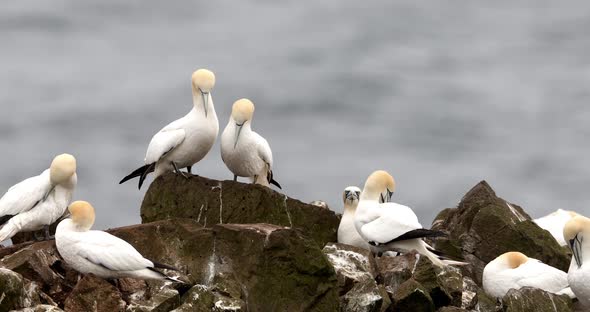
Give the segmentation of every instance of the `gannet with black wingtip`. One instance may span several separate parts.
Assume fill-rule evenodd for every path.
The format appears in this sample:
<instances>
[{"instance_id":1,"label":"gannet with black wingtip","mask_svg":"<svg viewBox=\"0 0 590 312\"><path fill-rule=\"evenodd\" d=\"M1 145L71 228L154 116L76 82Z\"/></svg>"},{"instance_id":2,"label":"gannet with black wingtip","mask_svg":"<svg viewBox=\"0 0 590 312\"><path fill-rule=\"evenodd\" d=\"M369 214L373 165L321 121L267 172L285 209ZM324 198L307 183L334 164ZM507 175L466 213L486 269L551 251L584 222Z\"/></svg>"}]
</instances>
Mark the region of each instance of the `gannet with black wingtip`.
<instances>
[{"instance_id":1,"label":"gannet with black wingtip","mask_svg":"<svg viewBox=\"0 0 590 312\"><path fill-rule=\"evenodd\" d=\"M543 229L548 230L555 239L561 246L565 246L568 244L563 237L563 228L566 223L572 218L578 215L576 212L559 209L554 212L546 216L533 220L537 225Z\"/></svg>"},{"instance_id":2,"label":"gannet with black wingtip","mask_svg":"<svg viewBox=\"0 0 590 312\"><path fill-rule=\"evenodd\" d=\"M496 298L501 298L511 289L519 289L523 287L532 287L537 288L560 295L565 294L575 299L575 295L569 287L567 277L567 273L543 263L537 259L529 258L525 255L519 252L508 252L499 256L486 265L483 272L483 286L484 290L487 294Z\"/></svg>"},{"instance_id":3,"label":"gannet with black wingtip","mask_svg":"<svg viewBox=\"0 0 590 312\"><path fill-rule=\"evenodd\" d=\"M186 167L190 174L193 165L203 159L211 149L218 135L219 125L212 98L211 92L215 84L215 75L211 71L204 69L199 69L192 74L193 109L185 116L169 124L154 135L148 147L145 159L145 165L135 170L119 182L119 185L135 177L140 177L138 187L140 189L148 173L155 171L154 177L173 170L177 173L187 177L180 169Z\"/></svg>"},{"instance_id":4,"label":"gannet with black wingtip","mask_svg":"<svg viewBox=\"0 0 590 312\"><path fill-rule=\"evenodd\" d=\"M370 245L360 236L355 227L354 222L354 216L360 198L361 190L355 186L350 186L345 189L343 195L344 209L337 233L337 242L370 250Z\"/></svg>"},{"instance_id":5,"label":"gannet with black wingtip","mask_svg":"<svg viewBox=\"0 0 590 312\"><path fill-rule=\"evenodd\" d=\"M233 104L232 111L229 121L221 136L221 153L222 159L228 168L234 175L234 181L236 181L238 176L250 178L253 183L268 186L272 183L280 189L280 184L273 179L273 174L272 170L273 162L272 152L267 140L251 129L252 119L255 107L253 103L247 99L240 99Z\"/></svg>"},{"instance_id":6,"label":"gannet with black wingtip","mask_svg":"<svg viewBox=\"0 0 590 312\"><path fill-rule=\"evenodd\" d=\"M0 224L3 224L0 230L0 242L12 237L17 233L45 229L45 238L49 239L49 225L57 221L64 213L71 200L77 184L76 165L76 160L72 155L64 154L54 157L49 169L37 176L29 178L11 187L0 200Z\"/></svg>"},{"instance_id":7,"label":"gannet with black wingtip","mask_svg":"<svg viewBox=\"0 0 590 312\"><path fill-rule=\"evenodd\" d=\"M392 176L385 171L379 170L372 173L367 179L358 204L355 215L355 226L360 236L372 246L371 250L378 253L382 253L387 251L408 252L414 250L430 259L436 266L453 265L463 265L466 263L442 259L433 252L433 248L423 241L424 237L444 236L442 232L424 229L418 221L417 217L411 208L389 201L395 189L395 182Z\"/></svg>"},{"instance_id":8,"label":"gannet with black wingtip","mask_svg":"<svg viewBox=\"0 0 590 312\"><path fill-rule=\"evenodd\" d=\"M582 216L576 216L566 223L563 230L563 236L571 249L573 254L570 266L568 272L568 279L569 285L578 299L586 308L590 308L590 223L590 219Z\"/></svg>"},{"instance_id":9,"label":"gannet with black wingtip","mask_svg":"<svg viewBox=\"0 0 590 312\"><path fill-rule=\"evenodd\" d=\"M178 282L175 278L169 277L157 270L159 268L177 270L169 266L157 263L143 257L132 245L121 239L106 232L95 230L90 230L95 220L94 208L86 201L75 201L68 207L71 217L63 220L58 225L56 231L56 245L60 254L69 265L79 272L85 274L91 273L103 278L118 278L129 277L143 279L171 280Z\"/></svg>"}]
</instances>

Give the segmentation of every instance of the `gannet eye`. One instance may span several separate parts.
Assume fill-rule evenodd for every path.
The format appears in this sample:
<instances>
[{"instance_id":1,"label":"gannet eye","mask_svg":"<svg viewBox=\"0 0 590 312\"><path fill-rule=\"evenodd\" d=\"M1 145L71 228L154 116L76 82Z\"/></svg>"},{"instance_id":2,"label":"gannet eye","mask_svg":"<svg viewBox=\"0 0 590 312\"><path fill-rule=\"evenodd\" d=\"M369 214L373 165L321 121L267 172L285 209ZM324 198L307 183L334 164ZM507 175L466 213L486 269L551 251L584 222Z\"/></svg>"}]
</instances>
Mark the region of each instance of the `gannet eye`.
<instances>
[{"instance_id":1,"label":"gannet eye","mask_svg":"<svg viewBox=\"0 0 590 312\"><path fill-rule=\"evenodd\" d=\"M350 191L346 190L345 192L345 196L348 197L350 193Z\"/></svg>"}]
</instances>

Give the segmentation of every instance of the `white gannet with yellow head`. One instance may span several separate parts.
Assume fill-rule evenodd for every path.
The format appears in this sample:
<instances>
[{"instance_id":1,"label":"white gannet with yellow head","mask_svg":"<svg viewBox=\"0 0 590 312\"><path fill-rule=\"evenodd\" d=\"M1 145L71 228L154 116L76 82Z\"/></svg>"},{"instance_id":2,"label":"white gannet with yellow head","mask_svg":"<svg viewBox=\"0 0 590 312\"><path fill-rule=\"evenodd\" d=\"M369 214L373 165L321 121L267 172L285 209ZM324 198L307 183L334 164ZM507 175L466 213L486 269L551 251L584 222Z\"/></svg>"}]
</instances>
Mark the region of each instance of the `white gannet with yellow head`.
<instances>
[{"instance_id":1,"label":"white gannet with yellow head","mask_svg":"<svg viewBox=\"0 0 590 312\"><path fill-rule=\"evenodd\" d=\"M563 237L563 229L565 224L572 218L579 215L575 212L561 209L559 209L554 212L546 216L533 220L537 225L543 229L547 230L555 239L561 246L566 246L567 244Z\"/></svg>"},{"instance_id":2,"label":"white gannet with yellow head","mask_svg":"<svg viewBox=\"0 0 590 312\"><path fill-rule=\"evenodd\" d=\"M229 121L221 136L221 155L224 162L228 168L234 175L234 181L236 181L238 176L250 178L253 183L269 186L271 183L280 188L280 184L273 179L273 174L272 170L273 162L272 152L267 140L251 129L251 125L255 107L253 103L247 99L240 99L233 104L232 111Z\"/></svg>"},{"instance_id":3,"label":"white gannet with yellow head","mask_svg":"<svg viewBox=\"0 0 590 312\"><path fill-rule=\"evenodd\" d=\"M211 149L218 135L219 125L212 98L211 92L215 84L215 75L207 69L199 69L192 74L193 109L185 116L169 124L154 135L148 147L145 159L145 165L137 169L122 179L119 183L123 183L138 176L140 189L148 173L155 171L155 177L173 170L182 176L188 177L179 170L186 167L189 174L193 165L203 159Z\"/></svg>"},{"instance_id":4,"label":"white gannet with yellow head","mask_svg":"<svg viewBox=\"0 0 590 312\"><path fill-rule=\"evenodd\" d=\"M543 263L537 259L529 258L521 252L508 252L499 256L486 265L483 272L483 287L485 292L489 295L496 298L501 298L511 289L519 289L523 287L532 287L537 288L560 295L565 294L572 298L576 297L568 286L567 273Z\"/></svg>"},{"instance_id":5,"label":"white gannet with yellow head","mask_svg":"<svg viewBox=\"0 0 590 312\"><path fill-rule=\"evenodd\" d=\"M77 184L76 165L76 160L72 155L64 154L54 157L49 169L37 176L29 178L11 187L0 200L0 242L12 237L17 233L45 229L45 239L49 239L49 225L57 221L64 213L71 200Z\"/></svg>"},{"instance_id":6,"label":"white gannet with yellow head","mask_svg":"<svg viewBox=\"0 0 590 312\"><path fill-rule=\"evenodd\" d=\"M434 249L423 241L423 237L433 237L445 235L442 232L424 229L418 221L417 217L411 208L396 203L388 202L395 190L396 184L392 176L385 171L379 170L372 173L367 179L358 204L354 218L355 227L362 238L370 244L373 252L382 253L388 251L393 251L405 253L414 250L430 259L437 267L452 264L461 265L466 263L442 259L434 253Z\"/></svg>"},{"instance_id":7,"label":"white gannet with yellow head","mask_svg":"<svg viewBox=\"0 0 590 312\"><path fill-rule=\"evenodd\" d=\"M590 308L590 223L590 219L582 216L576 216L566 223L563 230L563 236L571 249L573 254L570 266L568 272L568 281L572 290L579 300L586 308Z\"/></svg>"},{"instance_id":8,"label":"white gannet with yellow head","mask_svg":"<svg viewBox=\"0 0 590 312\"><path fill-rule=\"evenodd\" d=\"M343 196L344 208L342 217L339 226L337 234L337 239L338 243L350 245L370 250L371 245L360 236L355 227L354 222L354 217L362 190L355 186L350 186L344 189Z\"/></svg>"},{"instance_id":9,"label":"white gannet with yellow head","mask_svg":"<svg viewBox=\"0 0 590 312\"><path fill-rule=\"evenodd\" d=\"M131 245L122 239L105 232L91 229L95 220L95 211L91 204L85 201L75 201L68 207L71 217L63 220L58 225L56 231L56 246L63 259L73 268L83 274L93 274L106 279L127 277L145 279L170 280L179 282L176 278L169 277L157 270L158 268L176 270L172 267L155 262L145 258Z\"/></svg>"}]
</instances>

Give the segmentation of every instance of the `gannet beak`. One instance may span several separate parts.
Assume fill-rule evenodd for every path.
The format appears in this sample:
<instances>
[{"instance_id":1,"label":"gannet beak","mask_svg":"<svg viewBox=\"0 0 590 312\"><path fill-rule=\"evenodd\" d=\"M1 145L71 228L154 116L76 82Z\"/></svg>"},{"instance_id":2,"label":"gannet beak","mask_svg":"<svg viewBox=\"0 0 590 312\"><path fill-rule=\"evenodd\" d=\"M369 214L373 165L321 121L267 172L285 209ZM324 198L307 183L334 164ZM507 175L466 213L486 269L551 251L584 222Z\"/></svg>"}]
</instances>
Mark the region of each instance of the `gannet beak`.
<instances>
[{"instance_id":1,"label":"gannet beak","mask_svg":"<svg viewBox=\"0 0 590 312\"><path fill-rule=\"evenodd\" d=\"M206 118L207 117L208 111L207 112L208 106L208 104L209 92L203 92L201 89L202 100L203 98L203 102L205 114Z\"/></svg>"},{"instance_id":2,"label":"gannet beak","mask_svg":"<svg viewBox=\"0 0 590 312\"><path fill-rule=\"evenodd\" d=\"M238 140L244 124L245 122L241 124L237 124L236 122L237 130L237 131L234 144L234 150L237 145Z\"/></svg>"},{"instance_id":3,"label":"gannet beak","mask_svg":"<svg viewBox=\"0 0 590 312\"><path fill-rule=\"evenodd\" d=\"M569 241L569 244L573 254L575 260L578 267L579 269L582 265L583 258L582 260L582 258L581 241L576 234L574 238Z\"/></svg>"},{"instance_id":4,"label":"gannet beak","mask_svg":"<svg viewBox=\"0 0 590 312\"><path fill-rule=\"evenodd\" d=\"M346 191L345 194L346 200L353 202L354 200L358 200L358 197L356 192L352 191Z\"/></svg>"},{"instance_id":5,"label":"gannet beak","mask_svg":"<svg viewBox=\"0 0 590 312\"><path fill-rule=\"evenodd\" d=\"M387 202L391 201L391 200L393 196L394 192L389 190L388 188L387 190Z\"/></svg>"}]
</instances>

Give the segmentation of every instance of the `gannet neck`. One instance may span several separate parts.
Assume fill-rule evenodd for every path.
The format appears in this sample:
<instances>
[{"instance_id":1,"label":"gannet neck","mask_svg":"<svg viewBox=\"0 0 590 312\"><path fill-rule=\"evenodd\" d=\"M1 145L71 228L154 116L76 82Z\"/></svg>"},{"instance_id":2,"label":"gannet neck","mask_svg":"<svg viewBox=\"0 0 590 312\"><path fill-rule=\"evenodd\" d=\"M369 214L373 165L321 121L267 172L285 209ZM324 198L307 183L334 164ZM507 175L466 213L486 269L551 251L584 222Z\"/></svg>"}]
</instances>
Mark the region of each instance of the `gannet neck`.
<instances>
[{"instance_id":1,"label":"gannet neck","mask_svg":"<svg viewBox=\"0 0 590 312\"><path fill-rule=\"evenodd\" d=\"M72 220L73 219L67 218L69 219L65 219L59 223L56 232L84 232L87 231L76 226Z\"/></svg>"},{"instance_id":2,"label":"gannet neck","mask_svg":"<svg viewBox=\"0 0 590 312\"><path fill-rule=\"evenodd\" d=\"M193 96L193 111L195 111L204 115L205 113L205 108L203 100L204 98L203 94L204 95L200 89L195 89L193 86L193 92L192 90ZM215 114L215 111L212 98L212 94L210 93L206 93L205 95L207 98L207 116L210 114Z\"/></svg>"}]
</instances>

